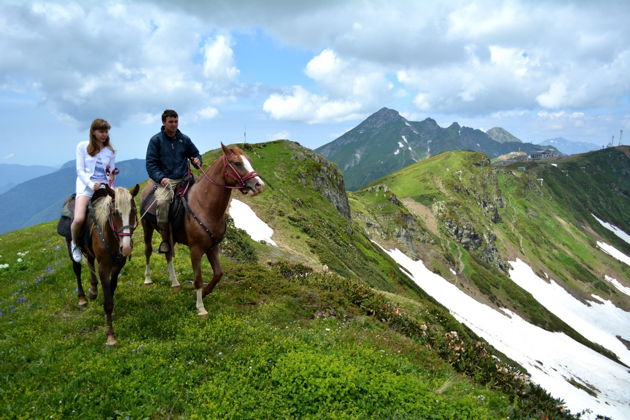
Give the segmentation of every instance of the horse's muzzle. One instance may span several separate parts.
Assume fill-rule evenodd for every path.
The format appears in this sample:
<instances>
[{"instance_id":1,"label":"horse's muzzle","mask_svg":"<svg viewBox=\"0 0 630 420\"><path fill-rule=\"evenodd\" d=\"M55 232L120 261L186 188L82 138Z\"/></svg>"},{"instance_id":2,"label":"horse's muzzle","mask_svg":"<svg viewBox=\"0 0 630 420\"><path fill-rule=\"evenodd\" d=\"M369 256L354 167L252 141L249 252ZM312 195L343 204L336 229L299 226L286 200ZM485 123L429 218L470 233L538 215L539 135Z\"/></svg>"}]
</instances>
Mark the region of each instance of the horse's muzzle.
<instances>
[{"instance_id":1,"label":"horse's muzzle","mask_svg":"<svg viewBox=\"0 0 630 420\"><path fill-rule=\"evenodd\" d=\"M264 184L261 180L261 182L248 182L246 186L240 190L244 195L248 195L252 196L256 195L260 193L264 190Z\"/></svg>"}]
</instances>

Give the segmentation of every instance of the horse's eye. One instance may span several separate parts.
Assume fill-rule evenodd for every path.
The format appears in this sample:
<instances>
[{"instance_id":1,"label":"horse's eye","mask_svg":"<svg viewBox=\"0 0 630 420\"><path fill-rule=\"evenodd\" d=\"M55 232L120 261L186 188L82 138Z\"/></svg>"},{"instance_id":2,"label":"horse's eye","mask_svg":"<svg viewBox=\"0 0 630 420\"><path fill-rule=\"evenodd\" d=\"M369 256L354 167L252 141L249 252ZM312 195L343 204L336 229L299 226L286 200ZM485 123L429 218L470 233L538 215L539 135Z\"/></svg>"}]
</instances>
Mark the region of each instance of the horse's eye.
<instances>
[{"instance_id":1,"label":"horse's eye","mask_svg":"<svg viewBox=\"0 0 630 420\"><path fill-rule=\"evenodd\" d=\"M238 161L233 163L235 164L234 165L238 167L242 167L243 166L242 162Z\"/></svg>"}]
</instances>

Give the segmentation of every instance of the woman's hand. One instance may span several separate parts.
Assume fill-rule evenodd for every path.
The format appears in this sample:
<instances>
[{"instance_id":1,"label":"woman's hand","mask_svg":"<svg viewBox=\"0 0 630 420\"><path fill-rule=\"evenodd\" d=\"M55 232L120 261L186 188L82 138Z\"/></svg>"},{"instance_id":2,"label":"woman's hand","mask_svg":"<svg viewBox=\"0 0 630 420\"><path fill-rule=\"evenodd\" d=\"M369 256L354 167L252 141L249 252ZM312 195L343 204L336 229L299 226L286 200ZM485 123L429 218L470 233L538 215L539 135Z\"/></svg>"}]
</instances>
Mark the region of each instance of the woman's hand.
<instances>
[{"instance_id":1,"label":"woman's hand","mask_svg":"<svg viewBox=\"0 0 630 420\"><path fill-rule=\"evenodd\" d=\"M96 182L94 185L93 190L95 191L99 189L101 185L101 182Z\"/></svg>"}]
</instances>

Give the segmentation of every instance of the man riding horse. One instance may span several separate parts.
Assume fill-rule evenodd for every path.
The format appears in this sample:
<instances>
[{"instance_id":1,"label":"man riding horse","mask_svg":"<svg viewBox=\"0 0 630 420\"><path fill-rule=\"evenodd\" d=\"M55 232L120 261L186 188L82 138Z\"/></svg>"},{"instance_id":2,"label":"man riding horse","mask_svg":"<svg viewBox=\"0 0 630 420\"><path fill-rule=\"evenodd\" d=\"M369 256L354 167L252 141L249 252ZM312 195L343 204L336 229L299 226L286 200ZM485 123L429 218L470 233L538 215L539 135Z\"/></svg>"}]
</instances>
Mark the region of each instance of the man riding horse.
<instances>
[{"instance_id":1,"label":"man riding horse","mask_svg":"<svg viewBox=\"0 0 630 420\"><path fill-rule=\"evenodd\" d=\"M146 168L149 176L156 184L155 198L157 203L157 225L163 239L157 252L166 253L170 251L172 244L169 222L169 208L174 196L175 187L188 175L188 159L191 159L196 168L202 165L202 159L197 148L189 138L178 129L178 115L176 111L168 109L162 113L162 126L161 131L153 136L149 142L146 155Z\"/></svg>"}]
</instances>

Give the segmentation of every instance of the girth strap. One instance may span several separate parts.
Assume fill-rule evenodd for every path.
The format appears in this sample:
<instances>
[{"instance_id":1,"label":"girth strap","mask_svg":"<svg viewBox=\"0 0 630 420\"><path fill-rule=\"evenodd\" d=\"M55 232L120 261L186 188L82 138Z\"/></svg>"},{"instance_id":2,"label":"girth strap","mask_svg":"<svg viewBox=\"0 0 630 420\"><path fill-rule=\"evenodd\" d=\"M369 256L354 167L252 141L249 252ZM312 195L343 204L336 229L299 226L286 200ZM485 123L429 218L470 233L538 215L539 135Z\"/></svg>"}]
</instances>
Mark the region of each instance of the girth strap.
<instances>
[{"instance_id":1,"label":"girth strap","mask_svg":"<svg viewBox=\"0 0 630 420\"><path fill-rule=\"evenodd\" d=\"M219 244L224 238L224 236L217 237L213 235L207 227L203 223L195 214L189 206L185 197L182 195L181 199L185 209L187 213L191 215L195 221L204 231L210 238L212 243L211 248L212 248ZM227 224L224 229L224 233L227 228Z\"/></svg>"}]
</instances>

